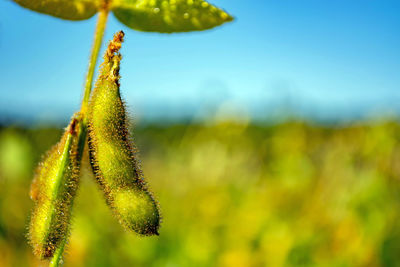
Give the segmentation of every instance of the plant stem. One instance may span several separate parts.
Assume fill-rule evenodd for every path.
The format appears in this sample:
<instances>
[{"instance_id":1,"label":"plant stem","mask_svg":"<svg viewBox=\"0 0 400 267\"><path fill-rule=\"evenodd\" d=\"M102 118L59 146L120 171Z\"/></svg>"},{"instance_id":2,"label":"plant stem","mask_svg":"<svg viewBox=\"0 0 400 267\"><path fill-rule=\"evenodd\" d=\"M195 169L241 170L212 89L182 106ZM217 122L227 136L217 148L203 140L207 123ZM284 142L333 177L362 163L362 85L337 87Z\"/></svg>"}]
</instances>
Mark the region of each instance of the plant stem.
<instances>
[{"instance_id":1,"label":"plant stem","mask_svg":"<svg viewBox=\"0 0 400 267\"><path fill-rule=\"evenodd\" d=\"M85 84L83 100L82 101L81 112L84 117L86 112L89 101L91 91L92 87L95 68L97 64L98 57L102 42L104 34L108 16L108 9L102 9L99 13L97 22L92 51L89 62L89 66Z\"/></svg>"},{"instance_id":2,"label":"plant stem","mask_svg":"<svg viewBox=\"0 0 400 267\"><path fill-rule=\"evenodd\" d=\"M86 137L87 133L87 116L86 114L93 83L93 78L98 59L98 57L102 42L105 30L109 11L105 8L99 11L98 19L96 27L93 45L91 55L90 57L88 70L85 83L83 100L82 100L80 116L82 116L78 132L78 161L80 161L82 157L85 146ZM49 264L49 267L58 267L60 263L64 250L67 239L67 237L63 239L60 245L56 250Z\"/></svg>"},{"instance_id":3,"label":"plant stem","mask_svg":"<svg viewBox=\"0 0 400 267\"><path fill-rule=\"evenodd\" d=\"M56 250L49 264L49 267L58 267L61 260L64 249L66 242L66 238L65 238L60 245Z\"/></svg>"},{"instance_id":4,"label":"plant stem","mask_svg":"<svg viewBox=\"0 0 400 267\"><path fill-rule=\"evenodd\" d=\"M70 164L70 160L69 155L72 143L72 134L69 134L66 141L60 164L60 170L57 175L56 178L56 187L53 193L53 198L55 199L58 197L59 191L61 185L64 181L63 180L64 174L65 176L66 165ZM56 250L50 263L49 266L54 267L52 266L57 267L60 261L64 249L65 241L66 243L66 238L64 238L61 243L60 247ZM56 217L55 212L53 207L53 211L51 215L52 219L55 215Z\"/></svg>"}]
</instances>

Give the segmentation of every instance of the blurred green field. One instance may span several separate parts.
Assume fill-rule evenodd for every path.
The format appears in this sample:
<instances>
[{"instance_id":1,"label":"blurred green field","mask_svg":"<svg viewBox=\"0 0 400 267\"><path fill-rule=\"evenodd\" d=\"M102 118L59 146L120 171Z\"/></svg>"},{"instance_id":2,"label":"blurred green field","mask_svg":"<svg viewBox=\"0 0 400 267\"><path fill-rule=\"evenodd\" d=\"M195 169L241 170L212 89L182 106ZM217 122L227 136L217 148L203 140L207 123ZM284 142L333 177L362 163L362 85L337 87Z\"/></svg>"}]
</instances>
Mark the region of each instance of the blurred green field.
<instances>
[{"instance_id":1,"label":"blurred green field","mask_svg":"<svg viewBox=\"0 0 400 267\"><path fill-rule=\"evenodd\" d=\"M276 125L262 126L254 124L222 122L218 123L139 127L135 132L135 138L140 149L143 171L162 208L163 221L159 237L143 238L124 231L106 206L90 172L87 160L84 164L82 181L74 209L73 229L65 259L65 266L301 266L400 266L400 124L389 121L373 122L340 127L327 127L292 121ZM41 155L59 139L62 130L44 127L29 129L8 127L0 129L0 266L37 266L39 262L34 257L26 241L27 223L32 204L28 193L33 170Z\"/></svg>"}]
</instances>

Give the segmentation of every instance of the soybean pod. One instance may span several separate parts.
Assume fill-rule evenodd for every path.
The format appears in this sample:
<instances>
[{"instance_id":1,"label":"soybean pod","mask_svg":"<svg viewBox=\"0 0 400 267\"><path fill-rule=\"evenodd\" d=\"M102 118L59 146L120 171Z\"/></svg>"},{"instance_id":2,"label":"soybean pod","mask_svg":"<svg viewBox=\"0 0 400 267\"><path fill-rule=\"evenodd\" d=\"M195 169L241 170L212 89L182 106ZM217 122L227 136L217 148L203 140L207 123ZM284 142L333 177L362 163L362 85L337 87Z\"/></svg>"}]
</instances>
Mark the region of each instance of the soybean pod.
<instances>
[{"instance_id":1,"label":"soybean pod","mask_svg":"<svg viewBox=\"0 0 400 267\"><path fill-rule=\"evenodd\" d=\"M137 151L130 137L125 106L120 95L119 75L121 56L119 52L124 35L123 31L116 33L104 56L104 62L101 66L100 74L91 97L88 109L88 139L90 160L97 182L104 193L107 203L124 228L132 230L141 235L157 235L160 222L160 216L157 202L155 201L146 184L139 166L137 156Z\"/></svg>"},{"instance_id":2,"label":"soybean pod","mask_svg":"<svg viewBox=\"0 0 400 267\"><path fill-rule=\"evenodd\" d=\"M29 228L29 239L35 253L39 258L44 259L52 257L56 249L58 248L69 233L69 229L72 203L78 187L79 173L80 162L79 164L77 129L80 122L80 115L75 115L66 130L61 139L46 155L43 161L39 164L33 181L31 187L31 197L35 203L31 217Z\"/></svg>"}]
</instances>

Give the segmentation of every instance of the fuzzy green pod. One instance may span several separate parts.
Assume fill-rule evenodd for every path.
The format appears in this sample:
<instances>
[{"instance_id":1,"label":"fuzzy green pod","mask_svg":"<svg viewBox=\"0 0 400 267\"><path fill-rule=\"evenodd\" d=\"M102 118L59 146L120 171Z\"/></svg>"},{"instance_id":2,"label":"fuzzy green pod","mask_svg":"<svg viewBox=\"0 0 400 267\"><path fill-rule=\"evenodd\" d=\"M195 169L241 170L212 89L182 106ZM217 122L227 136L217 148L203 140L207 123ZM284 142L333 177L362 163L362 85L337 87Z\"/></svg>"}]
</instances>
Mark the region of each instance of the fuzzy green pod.
<instances>
[{"instance_id":1,"label":"fuzzy green pod","mask_svg":"<svg viewBox=\"0 0 400 267\"><path fill-rule=\"evenodd\" d=\"M29 240L33 248L34 254L43 260L52 257L56 249L61 245L62 241L69 233L69 229L72 203L78 187L79 174L78 143L77 132L79 121L79 114L72 119L72 120L59 142L51 149L47 153L43 161L39 164L33 181L31 187L31 197L35 203L32 213L29 228Z\"/></svg>"},{"instance_id":2,"label":"fuzzy green pod","mask_svg":"<svg viewBox=\"0 0 400 267\"><path fill-rule=\"evenodd\" d=\"M160 220L158 205L146 185L136 157L136 149L130 139L127 124L127 118L124 104L120 97L119 70L121 56L118 52L124 35L122 31L116 34L110 43L104 57L104 62L101 67L100 74L95 86L88 109L88 136L90 161L97 181L104 193L107 203L120 222L124 227L142 235L158 235Z\"/></svg>"}]
</instances>

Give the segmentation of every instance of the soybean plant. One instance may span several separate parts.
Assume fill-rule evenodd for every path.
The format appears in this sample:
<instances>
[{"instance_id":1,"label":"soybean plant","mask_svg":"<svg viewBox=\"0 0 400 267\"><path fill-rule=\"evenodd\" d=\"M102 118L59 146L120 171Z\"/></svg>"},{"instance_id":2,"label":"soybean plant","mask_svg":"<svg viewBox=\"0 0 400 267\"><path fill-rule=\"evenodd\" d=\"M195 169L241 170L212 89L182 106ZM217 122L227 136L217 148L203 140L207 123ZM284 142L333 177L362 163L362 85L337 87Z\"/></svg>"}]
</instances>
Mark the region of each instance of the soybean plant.
<instances>
[{"instance_id":1,"label":"soybean plant","mask_svg":"<svg viewBox=\"0 0 400 267\"><path fill-rule=\"evenodd\" d=\"M119 72L121 57L119 52L124 34L119 31L110 43L105 53L104 60L94 92L92 93L93 78L109 13L113 12L116 18L131 29L147 32L172 33L207 30L234 19L227 13L204 0L26 0L12 0L17 4L37 12L72 21L85 20L99 12L80 111L74 115L59 143L50 150L39 164L31 186L31 197L34 203L29 229L29 240L35 254L41 259L49 260L50 266L59 266L70 230L70 221L73 202L77 191L80 177L79 167L86 143L88 143L92 168L98 183L103 192L107 203L123 227L142 235L158 235L160 216L158 205L147 187L138 163L135 145L131 142L127 124L127 117L124 105L120 97L119 80Z\"/></svg>"}]
</instances>

